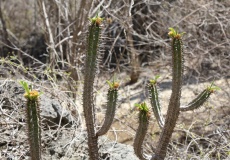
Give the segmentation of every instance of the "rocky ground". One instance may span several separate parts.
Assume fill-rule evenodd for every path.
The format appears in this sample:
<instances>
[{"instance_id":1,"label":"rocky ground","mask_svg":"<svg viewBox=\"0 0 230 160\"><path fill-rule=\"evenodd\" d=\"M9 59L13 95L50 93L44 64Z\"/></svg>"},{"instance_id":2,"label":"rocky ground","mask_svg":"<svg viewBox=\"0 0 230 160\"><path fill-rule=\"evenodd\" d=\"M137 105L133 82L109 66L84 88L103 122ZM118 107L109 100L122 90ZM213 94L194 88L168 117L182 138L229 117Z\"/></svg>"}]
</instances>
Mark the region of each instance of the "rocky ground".
<instances>
[{"instance_id":1,"label":"rocky ground","mask_svg":"<svg viewBox=\"0 0 230 160\"><path fill-rule=\"evenodd\" d=\"M173 135L173 140L169 148L168 159L174 159L178 158L185 159L195 158L200 159L215 159L219 157L226 160L230 158L230 107L230 79L215 80L215 84L221 88L221 90L212 95L208 102L202 108L195 111L184 112L180 115L177 126ZM86 136L81 104L81 96L74 102L60 91L46 89L40 98L40 102L42 121L42 152L43 158L49 160L64 159L88 159L87 153ZM134 103L139 103L144 101L148 102L145 85L148 79L141 78L137 84L130 86L122 87L119 92L119 101L114 123L106 136L101 137L99 142L101 158L111 160L133 160L137 159L133 152L132 144L137 126L137 112L134 107ZM0 83L0 159L6 160L29 159L29 149L26 130L24 108L25 110L23 95L24 91L17 81L4 79ZM154 117L152 117L149 130L144 147L144 152L149 158L156 143L159 136L160 130L155 121ZM209 81L204 83L189 83L182 88L182 104L187 103L211 83ZM167 108L167 103L170 96L170 77L165 76L159 85L161 102L162 102L162 111L165 116ZM96 106L101 106L96 108L96 116L98 128L103 120L105 100L106 94L105 87L101 87L96 94Z\"/></svg>"}]
</instances>

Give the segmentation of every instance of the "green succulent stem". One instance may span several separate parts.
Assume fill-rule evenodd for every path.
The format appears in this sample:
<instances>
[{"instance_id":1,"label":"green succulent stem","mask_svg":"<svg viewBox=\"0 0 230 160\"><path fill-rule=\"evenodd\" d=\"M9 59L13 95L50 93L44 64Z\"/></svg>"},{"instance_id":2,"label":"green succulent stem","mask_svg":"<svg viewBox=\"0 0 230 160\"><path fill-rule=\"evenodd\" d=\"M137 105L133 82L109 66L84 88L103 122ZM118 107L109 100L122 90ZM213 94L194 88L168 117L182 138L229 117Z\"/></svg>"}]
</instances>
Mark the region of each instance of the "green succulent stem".
<instances>
[{"instance_id":1,"label":"green succulent stem","mask_svg":"<svg viewBox=\"0 0 230 160\"><path fill-rule=\"evenodd\" d=\"M182 34L176 32L174 29L170 28L169 36L172 38L172 76L173 74L172 83L172 91L169 103L168 109L164 126L159 140L158 143L155 154L152 158L152 160L162 160L164 159L166 155L167 149L169 143L177 120L179 115L180 107L181 89L182 85L183 73L183 55Z\"/></svg>"},{"instance_id":2,"label":"green succulent stem","mask_svg":"<svg viewBox=\"0 0 230 160\"><path fill-rule=\"evenodd\" d=\"M119 83L115 82L106 81L108 82L106 83L108 83L110 87L108 91L107 98L107 106L106 110L105 119L103 124L99 131L97 132L97 136L100 136L106 134L112 124L115 114L116 106L117 102L118 92Z\"/></svg>"},{"instance_id":3,"label":"green succulent stem","mask_svg":"<svg viewBox=\"0 0 230 160\"><path fill-rule=\"evenodd\" d=\"M164 118L161 113L161 108L159 100L158 92L157 87L157 79L161 76L156 76L153 80L149 80L151 81L149 82L147 88L148 86L149 96L151 97L149 97L153 112L155 116L159 126L161 129L164 125Z\"/></svg>"},{"instance_id":4,"label":"green succulent stem","mask_svg":"<svg viewBox=\"0 0 230 160\"><path fill-rule=\"evenodd\" d=\"M84 115L86 123L88 138L89 156L91 160L97 160L99 159L98 146L98 138L95 132L94 112L93 91L94 79L95 79L97 63L98 56L98 52L100 37L100 33L101 29L100 26L103 19L101 18L98 15L93 18L90 19L91 22L88 29L87 46L86 58L85 63L85 75L84 79L83 96L83 107Z\"/></svg>"},{"instance_id":5,"label":"green succulent stem","mask_svg":"<svg viewBox=\"0 0 230 160\"><path fill-rule=\"evenodd\" d=\"M27 100L26 107L26 115L28 130L28 136L30 147L30 151L31 159L34 160L41 160L41 124L40 111L39 107L38 98L40 94L35 90L33 90L29 89L28 85L26 82L22 81L20 81L20 83L23 87L25 89L25 93L24 96Z\"/></svg>"},{"instance_id":6,"label":"green succulent stem","mask_svg":"<svg viewBox=\"0 0 230 160\"><path fill-rule=\"evenodd\" d=\"M140 160L145 160L144 155L143 157L143 152L142 145L146 134L148 129L149 121L150 117L150 113L148 108L146 104L147 103L143 103L141 104L136 104L137 109L138 107L139 113L139 123L138 128L136 132L136 136L135 137L133 147L134 145L134 151L138 158L142 159Z\"/></svg>"},{"instance_id":7,"label":"green succulent stem","mask_svg":"<svg viewBox=\"0 0 230 160\"><path fill-rule=\"evenodd\" d=\"M188 111L197 109L203 105L208 99L213 92L220 89L219 87L215 86L214 87L212 82L211 85L204 90L193 100L188 104L184 106L182 106L180 107L180 111Z\"/></svg>"}]
</instances>

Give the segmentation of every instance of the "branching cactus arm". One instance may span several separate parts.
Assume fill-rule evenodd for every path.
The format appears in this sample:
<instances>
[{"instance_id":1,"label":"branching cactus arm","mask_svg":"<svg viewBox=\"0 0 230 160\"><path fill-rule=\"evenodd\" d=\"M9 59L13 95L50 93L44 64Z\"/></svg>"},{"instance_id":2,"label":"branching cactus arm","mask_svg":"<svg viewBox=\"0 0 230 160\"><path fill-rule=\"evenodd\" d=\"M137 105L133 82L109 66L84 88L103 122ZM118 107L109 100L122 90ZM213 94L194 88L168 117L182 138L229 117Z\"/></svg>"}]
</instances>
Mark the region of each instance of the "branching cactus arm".
<instances>
[{"instance_id":1,"label":"branching cactus arm","mask_svg":"<svg viewBox=\"0 0 230 160\"><path fill-rule=\"evenodd\" d=\"M197 109L201 107L208 99L212 93L215 93L213 92L220 89L220 88L216 86L213 85L213 83L203 91L193 100L188 104L184 106L182 106L180 107L180 111L188 111Z\"/></svg>"},{"instance_id":2,"label":"branching cactus arm","mask_svg":"<svg viewBox=\"0 0 230 160\"><path fill-rule=\"evenodd\" d=\"M157 80L159 77L160 76L156 76L155 79L151 80L150 81L148 84L149 97L153 112L160 127L161 129L164 125L164 118L161 113L161 108L158 95L157 84Z\"/></svg>"},{"instance_id":3,"label":"branching cactus arm","mask_svg":"<svg viewBox=\"0 0 230 160\"><path fill-rule=\"evenodd\" d=\"M136 104L137 109L138 107L139 113L139 123L138 128L136 132L136 135L134 141L134 151L138 158L142 159L140 160L145 160L144 156L143 155L142 145L146 134L147 133L148 125L149 125L150 113L148 108L146 104L147 103L144 103L140 104Z\"/></svg>"},{"instance_id":4,"label":"branching cactus arm","mask_svg":"<svg viewBox=\"0 0 230 160\"><path fill-rule=\"evenodd\" d=\"M97 133L97 136L100 136L106 134L112 124L115 114L116 106L117 102L118 92L119 83L117 82L111 82L107 81L110 87L107 95L107 106L106 110L105 119L103 124L101 128Z\"/></svg>"},{"instance_id":5,"label":"branching cactus arm","mask_svg":"<svg viewBox=\"0 0 230 160\"><path fill-rule=\"evenodd\" d=\"M26 115L28 130L28 136L29 140L30 150L31 159L34 160L41 160L41 122L39 105L38 100L39 95L40 95L38 91L29 89L28 85L26 82L22 81L20 81L20 83L23 87L25 91L24 97L27 99L26 110Z\"/></svg>"}]
</instances>

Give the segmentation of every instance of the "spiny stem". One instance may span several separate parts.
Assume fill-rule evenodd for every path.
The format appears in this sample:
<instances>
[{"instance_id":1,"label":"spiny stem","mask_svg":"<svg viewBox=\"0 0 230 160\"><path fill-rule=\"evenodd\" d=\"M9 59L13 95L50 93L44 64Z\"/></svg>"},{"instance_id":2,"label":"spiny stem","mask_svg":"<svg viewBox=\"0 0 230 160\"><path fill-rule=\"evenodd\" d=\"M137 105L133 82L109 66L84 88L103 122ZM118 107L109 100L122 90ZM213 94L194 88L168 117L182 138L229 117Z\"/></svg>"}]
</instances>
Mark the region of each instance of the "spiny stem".
<instances>
[{"instance_id":1,"label":"spiny stem","mask_svg":"<svg viewBox=\"0 0 230 160\"><path fill-rule=\"evenodd\" d=\"M213 83L203 91L193 100L187 105L180 107L180 111L186 111L198 109L200 107L207 101L210 96L215 90L219 90L219 89L217 86L213 86Z\"/></svg>"},{"instance_id":2,"label":"spiny stem","mask_svg":"<svg viewBox=\"0 0 230 160\"><path fill-rule=\"evenodd\" d=\"M172 85L172 93L170 99L169 105L166 118L164 127L159 140L155 154L152 158L152 160L162 160L164 159L166 155L167 149L169 143L179 115L180 107L181 88L182 84L183 74L183 49L182 40L181 38L183 33L181 34L177 33L173 28L170 28L169 36L172 38L172 52L173 50L172 57L172 70L173 74Z\"/></svg>"},{"instance_id":3,"label":"spiny stem","mask_svg":"<svg viewBox=\"0 0 230 160\"><path fill-rule=\"evenodd\" d=\"M134 141L134 151L138 158L142 159L140 160L145 160L144 156L143 155L142 145L146 134L147 132L148 127L149 123L150 113L148 108L146 104L147 103L143 103L141 104L136 104L136 106L139 110L139 123L138 128L136 132L136 135Z\"/></svg>"},{"instance_id":4,"label":"spiny stem","mask_svg":"<svg viewBox=\"0 0 230 160\"><path fill-rule=\"evenodd\" d=\"M118 92L119 83L115 82L110 82L108 81L109 86L110 86L107 97L107 106L106 110L105 119L103 124L101 128L97 133L96 135L99 136L106 134L112 124L115 114L116 106L117 102Z\"/></svg>"},{"instance_id":5,"label":"spiny stem","mask_svg":"<svg viewBox=\"0 0 230 160\"><path fill-rule=\"evenodd\" d=\"M96 135L94 125L94 115L93 90L93 86L96 72L96 68L98 55L98 51L100 36L100 30L101 30L100 26L103 19L101 18L97 15L97 16L91 19L90 18L91 23L89 27L89 31L87 39L87 50L85 64L85 75L84 80L83 101L83 107L84 115L86 123L88 138L89 156L91 160L97 160L99 159L98 146L98 141L97 143L98 138Z\"/></svg>"},{"instance_id":6,"label":"spiny stem","mask_svg":"<svg viewBox=\"0 0 230 160\"><path fill-rule=\"evenodd\" d=\"M149 96L150 96L149 98L151 103L152 109L159 125L161 129L164 125L164 119L161 113L161 107L159 101L157 86L157 80L159 77L160 76L156 76L155 79L151 80L150 81L148 84Z\"/></svg>"},{"instance_id":7,"label":"spiny stem","mask_svg":"<svg viewBox=\"0 0 230 160\"><path fill-rule=\"evenodd\" d=\"M39 94L38 91L33 90L29 89L28 85L26 82L22 81L20 81L20 83L23 87L24 88L26 93L25 92L24 96L27 100L26 112L27 118L28 134L30 147L30 151L31 159L34 160L40 160L41 158L41 130L40 125L41 127L40 115L40 111L38 101Z\"/></svg>"}]
</instances>

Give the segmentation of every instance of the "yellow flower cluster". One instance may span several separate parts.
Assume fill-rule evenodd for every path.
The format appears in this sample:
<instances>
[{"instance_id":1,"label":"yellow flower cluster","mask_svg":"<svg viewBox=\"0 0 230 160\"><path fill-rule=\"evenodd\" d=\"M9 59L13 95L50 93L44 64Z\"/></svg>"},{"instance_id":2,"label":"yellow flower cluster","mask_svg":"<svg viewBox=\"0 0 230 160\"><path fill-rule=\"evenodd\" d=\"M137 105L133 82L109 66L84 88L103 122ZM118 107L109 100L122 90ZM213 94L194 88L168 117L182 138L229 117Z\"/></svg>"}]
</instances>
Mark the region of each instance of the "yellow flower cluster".
<instances>
[{"instance_id":1,"label":"yellow flower cluster","mask_svg":"<svg viewBox=\"0 0 230 160\"><path fill-rule=\"evenodd\" d=\"M90 20L92 24L96 24L96 26L100 26L102 22L104 19L105 18L102 18L97 15L95 17L91 18L90 19Z\"/></svg>"},{"instance_id":2,"label":"yellow flower cluster","mask_svg":"<svg viewBox=\"0 0 230 160\"><path fill-rule=\"evenodd\" d=\"M24 97L32 99L36 99L39 95L39 92L35 90L33 90L28 93L30 94L26 93L24 95Z\"/></svg>"}]
</instances>

